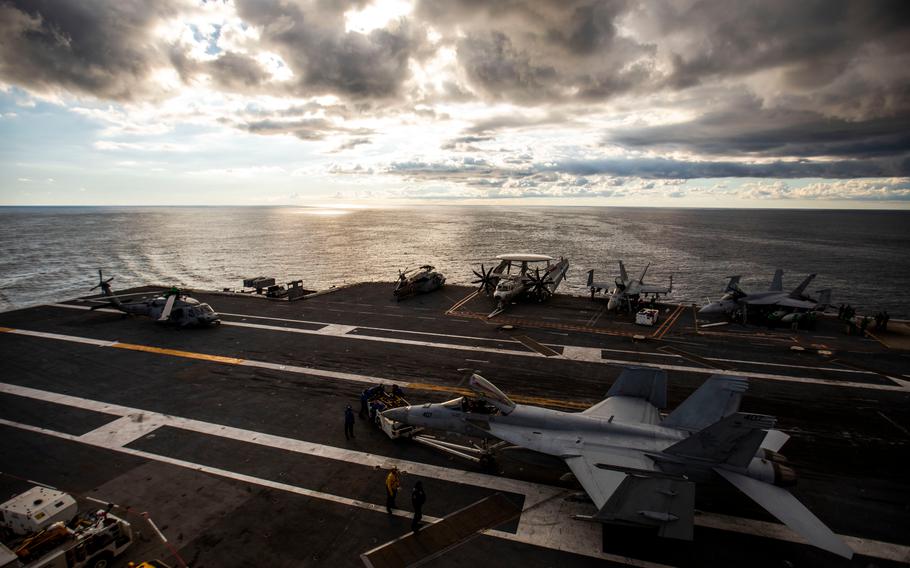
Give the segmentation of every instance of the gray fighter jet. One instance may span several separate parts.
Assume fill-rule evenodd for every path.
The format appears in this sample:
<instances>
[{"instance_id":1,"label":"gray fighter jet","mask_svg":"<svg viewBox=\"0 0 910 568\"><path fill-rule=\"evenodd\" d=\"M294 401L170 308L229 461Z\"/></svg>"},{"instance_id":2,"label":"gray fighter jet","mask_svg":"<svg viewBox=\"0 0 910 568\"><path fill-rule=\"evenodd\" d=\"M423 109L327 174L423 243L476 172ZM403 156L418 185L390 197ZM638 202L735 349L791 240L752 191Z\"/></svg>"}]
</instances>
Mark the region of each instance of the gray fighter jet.
<instances>
[{"instance_id":1,"label":"gray fighter jet","mask_svg":"<svg viewBox=\"0 0 910 568\"><path fill-rule=\"evenodd\" d=\"M110 284L113 277L104 280L100 269L98 270L99 284L91 289L101 288L104 297L83 300L94 304L91 310L109 306L127 314L145 316L159 323L165 323L182 327L198 327L221 323L219 316L209 305L188 296L173 288L161 294L140 293L141 298L136 298L137 294L115 295Z\"/></svg>"},{"instance_id":2,"label":"gray fighter jet","mask_svg":"<svg viewBox=\"0 0 910 568\"><path fill-rule=\"evenodd\" d=\"M631 307L631 300L645 296L649 296L657 298L661 295L669 294L672 290L673 279L671 274L668 286L660 286L645 284L643 280L651 263L647 264L638 279L629 278L623 261L619 260L620 276L616 277L613 283L595 282L594 277L594 269L588 271L587 287L590 289L592 300L597 292L609 290L610 297L606 308L610 311L616 310L624 304Z\"/></svg>"},{"instance_id":3,"label":"gray fighter jet","mask_svg":"<svg viewBox=\"0 0 910 568\"><path fill-rule=\"evenodd\" d=\"M831 289L819 290L817 299L811 297L804 292L817 274L811 274L798 286L789 293L784 291L782 282L783 270L778 269L775 273L769 290L764 292L746 293L739 285L741 275L731 276L720 300L706 304L698 312L702 315L730 315L741 312L745 318L746 311L751 308L767 311L774 311L785 310L792 312L803 312L819 310L823 310L831 303Z\"/></svg>"},{"instance_id":4,"label":"gray fighter jet","mask_svg":"<svg viewBox=\"0 0 910 568\"><path fill-rule=\"evenodd\" d=\"M813 545L849 559L853 551L784 487L795 483L796 475L778 451L790 437L774 429L774 417L738 412L741 398L748 385L743 377L714 375L664 419L658 410L666 405L666 371L636 366L624 370L608 392L605 400L578 414L516 404L484 378L474 373L468 382L477 397L462 397L445 403L408 406L387 410L382 416L410 425L498 439L515 446L563 459L598 510L589 520L656 527L660 536L692 540L695 482L727 480Z\"/></svg>"}]
</instances>

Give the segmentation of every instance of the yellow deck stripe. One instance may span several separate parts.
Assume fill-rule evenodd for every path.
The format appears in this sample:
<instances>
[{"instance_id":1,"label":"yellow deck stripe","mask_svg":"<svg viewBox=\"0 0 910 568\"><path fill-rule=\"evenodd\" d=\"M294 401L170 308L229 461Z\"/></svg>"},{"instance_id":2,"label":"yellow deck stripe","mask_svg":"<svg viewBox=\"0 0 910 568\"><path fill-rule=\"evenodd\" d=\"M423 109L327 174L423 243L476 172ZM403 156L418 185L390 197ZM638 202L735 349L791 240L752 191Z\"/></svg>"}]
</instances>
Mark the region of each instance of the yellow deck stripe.
<instances>
[{"instance_id":1,"label":"yellow deck stripe","mask_svg":"<svg viewBox=\"0 0 910 568\"><path fill-rule=\"evenodd\" d=\"M134 344L124 343L114 343L112 347L123 349L152 353L167 355L185 358L202 360L227 364L237 365L241 364L246 360L238 358L214 355L192 352Z\"/></svg>"}]
</instances>

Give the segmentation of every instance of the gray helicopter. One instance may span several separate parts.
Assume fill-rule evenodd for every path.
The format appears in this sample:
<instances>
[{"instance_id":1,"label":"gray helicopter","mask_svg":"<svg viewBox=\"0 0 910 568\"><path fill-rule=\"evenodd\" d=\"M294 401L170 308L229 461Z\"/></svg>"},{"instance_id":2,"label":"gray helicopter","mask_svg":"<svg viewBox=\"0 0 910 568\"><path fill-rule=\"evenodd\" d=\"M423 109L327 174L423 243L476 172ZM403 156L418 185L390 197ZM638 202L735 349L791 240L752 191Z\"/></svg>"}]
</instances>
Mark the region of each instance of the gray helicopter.
<instances>
[{"instance_id":1,"label":"gray helicopter","mask_svg":"<svg viewBox=\"0 0 910 568\"><path fill-rule=\"evenodd\" d=\"M165 323L181 327L198 327L221 324L219 315L208 305L182 293L175 287L161 294L141 293L137 294L115 295L110 284L113 277L104 280L100 269L99 272L99 283L90 290L101 289L105 299L92 299L84 300L95 303L89 310L94 310L105 307L112 307L126 314L145 316L159 323ZM145 296L133 300L134 296Z\"/></svg>"},{"instance_id":2,"label":"gray helicopter","mask_svg":"<svg viewBox=\"0 0 910 568\"><path fill-rule=\"evenodd\" d=\"M440 273L432 265L424 265L417 268L403 271L399 270L399 278L393 293L397 301L411 296L430 292L442 287L445 283L445 276Z\"/></svg>"}]
</instances>

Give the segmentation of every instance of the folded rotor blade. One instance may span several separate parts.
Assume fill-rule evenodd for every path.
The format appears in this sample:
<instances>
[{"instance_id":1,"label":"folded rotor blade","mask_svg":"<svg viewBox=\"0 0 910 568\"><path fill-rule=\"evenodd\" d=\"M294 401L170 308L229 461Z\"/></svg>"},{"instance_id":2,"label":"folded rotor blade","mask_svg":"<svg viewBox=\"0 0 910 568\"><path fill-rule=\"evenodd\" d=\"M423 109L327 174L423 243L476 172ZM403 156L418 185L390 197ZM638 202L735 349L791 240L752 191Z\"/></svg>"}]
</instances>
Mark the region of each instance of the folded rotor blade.
<instances>
[{"instance_id":1,"label":"folded rotor blade","mask_svg":"<svg viewBox=\"0 0 910 568\"><path fill-rule=\"evenodd\" d=\"M158 321L163 321L168 319L170 315L173 308L174 303L176 299L176 294L168 296L167 300L161 315Z\"/></svg>"}]
</instances>

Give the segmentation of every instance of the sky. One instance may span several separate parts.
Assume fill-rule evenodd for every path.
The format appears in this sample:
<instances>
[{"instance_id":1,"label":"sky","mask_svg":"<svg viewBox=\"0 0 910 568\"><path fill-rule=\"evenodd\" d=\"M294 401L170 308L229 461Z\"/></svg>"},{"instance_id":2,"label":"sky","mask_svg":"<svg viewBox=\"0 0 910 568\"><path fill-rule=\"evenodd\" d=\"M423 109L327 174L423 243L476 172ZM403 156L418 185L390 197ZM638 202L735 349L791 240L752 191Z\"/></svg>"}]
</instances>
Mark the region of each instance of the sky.
<instances>
[{"instance_id":1,"label":"sky","mask_svg":"<svg viewBox=\"0 0 910 568\"><path fill-rule=\"evenodd\" d=\"M867 0L647 1L375 0L79 0L0 0L0 205L327 205L376 206L406 204L580 205L732 207L910 208L910 2Z\"/></svg>"}]
</instances>

